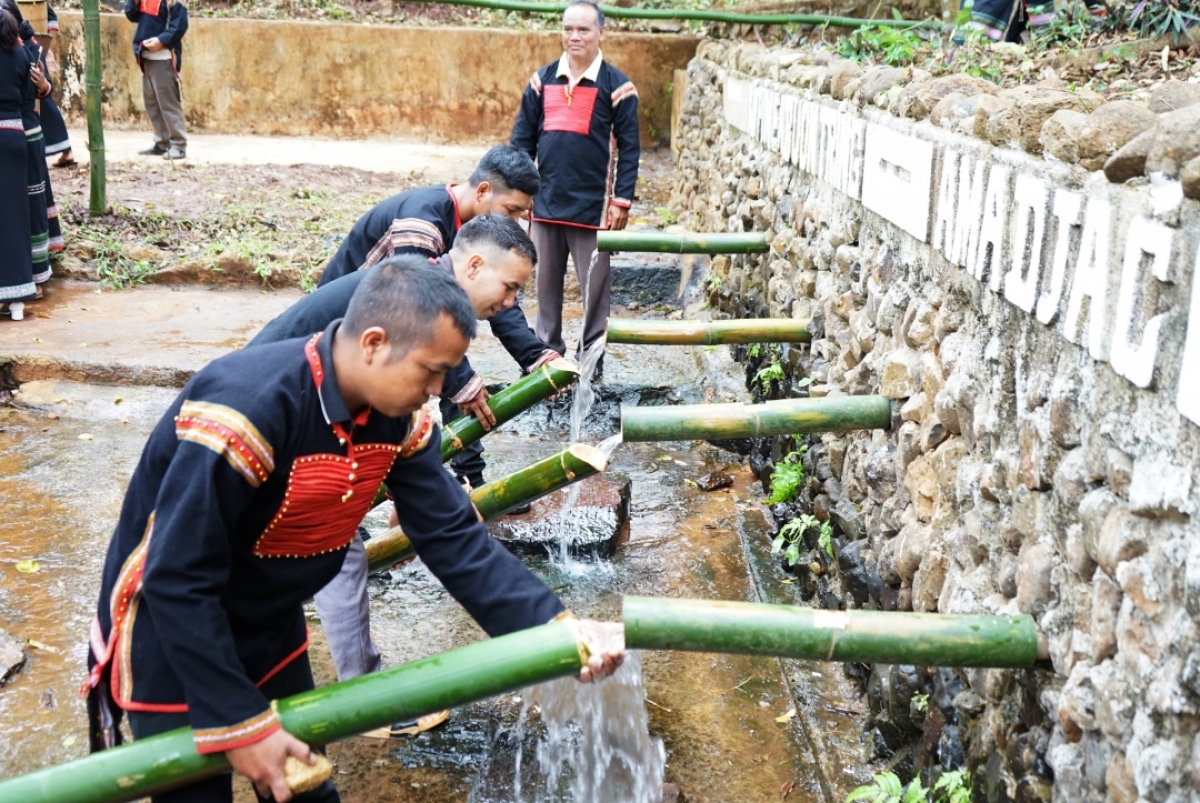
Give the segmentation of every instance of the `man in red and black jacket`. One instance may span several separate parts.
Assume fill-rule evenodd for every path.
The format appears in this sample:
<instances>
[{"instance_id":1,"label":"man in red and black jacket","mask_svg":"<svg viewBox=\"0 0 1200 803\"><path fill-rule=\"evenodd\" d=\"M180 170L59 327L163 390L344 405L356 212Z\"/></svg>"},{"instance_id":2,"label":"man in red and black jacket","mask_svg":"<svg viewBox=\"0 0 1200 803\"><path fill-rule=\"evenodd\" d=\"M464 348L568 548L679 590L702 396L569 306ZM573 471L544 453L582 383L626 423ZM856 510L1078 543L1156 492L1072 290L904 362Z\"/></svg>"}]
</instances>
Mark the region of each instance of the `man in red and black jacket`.
<instances>
[{"instance_id":1,"label":"man in red and black jacket","mask_svg":"<svg viewBox=\"0 0 1200 803\"><path fill-rule=\"evenodd\" d=\"M579 346L580 358L604 333L609 312L609 254L600 252L592 265L597 229L625 229L637 179L639 154L638 99L634 83L604 59L599 47L604 37L604 14L593 0L573 0L563 14L563 56L534 73L524 93L510 142L537 159L542 184L534 200L531 235L539 254L537 335L558 352L567 353L562 334L562 297L567 254L571 254L584 295L584 332Z\"/></svg>"},{"instance_id":2,"label":"man in red and black jacket","mask_svg":"<svg viewBox=\"0 0 1200 803\"><path fill-rule=\"evenodd\" d=\"M420 257L388 260L363 279L343 318L315 335L238 351L212 362L193 377L153 431L133 475L104 565L98 610L90 638L88 701L93 750L121 742L117 719L126 711L135 740L189 725L199 754L224 753L234 770L251 778L261 799L291 800L282 770L287 755L309 760L310 747L284 731L269 701L313 688L302 603L337 575L357 526L382 481L395 498L400 521L426 565L490 636L505 634L565 616L564 605L518 559L489 537L461 486L440 466L440 433L423 403L440 391L445 373L459 363L475 330L475 312L456 280ZM208 803L233 800L226 775L154 796L154 803ZM616 641L593 654L579 679L590 680L609 674L621 660ZM339 796L329 783L297 799L335 803Z\"/></svg>"},{"instance_id":3,"label":"man in red and black jacket","mask_svg":"<svg viewBox=\"0 0 1200 803\"><path fill-rule=\"evenodd\" d=\"M186 6L175 0L126 0L124 12L128 20L137 25L133 39L133 50L141 70L144 101L154 132L155 142L149 149L139 152L144 155L161 156L170 160L186 158L187 141L179 74L182 64L182 40L188 29L188 14Z\"/></svg>"}]
</instances>

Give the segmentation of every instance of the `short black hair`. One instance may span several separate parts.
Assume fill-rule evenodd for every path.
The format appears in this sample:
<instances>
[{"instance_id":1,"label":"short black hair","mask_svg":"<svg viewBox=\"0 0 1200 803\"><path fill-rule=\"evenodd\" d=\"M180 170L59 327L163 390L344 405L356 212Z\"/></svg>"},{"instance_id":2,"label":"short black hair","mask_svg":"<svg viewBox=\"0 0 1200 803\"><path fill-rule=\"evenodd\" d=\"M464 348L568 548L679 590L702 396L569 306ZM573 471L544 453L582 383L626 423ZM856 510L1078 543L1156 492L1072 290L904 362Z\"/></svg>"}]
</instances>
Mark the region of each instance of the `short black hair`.
<instances>
[{"instance_id":1,"label":"short black hair","mask_svg":"<svg viewBox=\"0 0 1200 803\"><path fill-rule=\"evenodd\" d=\"M480 161L469 179L469 184L474 187L485 181L490 182L497 192L502 193L514 190L522 192L532 197L536 194L540 186L540 177L533 161L526 152L509 144L492 147Z\"/></svg>"},{"instance_id":2,"label":"short black hair","mask_svg":"<svg viewBox=\"0 0 1200 803\"><path fill-rule=\"evenodd\" d=\"M462 226L456 235L452 250L462 249L467 250L490 247L506 252L514 252L527 259L534 268L537 264L537 251L531 239L517 222L507 215L493 214L477 215Z\"/></svg>"},{"instance_id":3,"label":"short black hair","mask_svg":"<svg viewBox=\"0 0 1200 803\"><path fill-rule=\"evenodd\" d=\"M412 255L402 255L385 260L371 268L352 296L341 326L342 330L354 338L373 325L383 327L392 346L389 361L400 359L414 348L424 345L431 341L434 323L441 314L449 315L455 328L470 340L476 333L475 312L465 291L450 274L436 267L423 257Z\"/></svg>"},{"instance_id":4,"label":"short black hair","mask_svg":"<svg viewBox=\"0 0 1200 803\"><path fill-rule=\"evenodd\" d=\"M593 0L571 0L564 10L564 15L567 10L573 7L580 6L587 6L594 10L599 28L603 28L605 24L605 15L599 4Z\"/></svg>"}]
</instances>

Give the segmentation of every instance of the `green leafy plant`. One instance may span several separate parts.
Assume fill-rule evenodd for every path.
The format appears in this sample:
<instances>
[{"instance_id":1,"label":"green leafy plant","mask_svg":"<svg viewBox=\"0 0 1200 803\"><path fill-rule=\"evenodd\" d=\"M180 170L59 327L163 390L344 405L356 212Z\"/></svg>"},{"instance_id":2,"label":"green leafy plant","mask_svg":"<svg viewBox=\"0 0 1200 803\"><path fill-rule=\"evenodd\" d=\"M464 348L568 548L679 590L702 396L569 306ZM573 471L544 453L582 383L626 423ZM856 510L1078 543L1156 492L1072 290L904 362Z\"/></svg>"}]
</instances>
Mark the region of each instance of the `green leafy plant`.
<instances>
[{"instance_id":1,"label":"green leafy plant","mask_svg":"<svg viewBox=\"0 0 1200 803\"><path fill-rule=\"evenodd\" d=\"M967 770L957 770L942 773L931 789L926 789L917 777L905 787L895 773L887 772L875 774L871 783L853 789L846 798L844 803L970 803L971 777Z\"/></svg>"},{"instance_id":2,"label":"green leafy plant","mask_svg":"<svg viewBox=\"0 0 1200 803\"><path fill-rule=\"evenodd\" d=\"M1169 36L1174 43L1184 43L1187 39L1189 26L1200 22L1200 16L1184 8L1195 9L1194 3L1189 0L1140 0L1129 13L1129 26L1136 26L1141 34L1146 37L1156 37Z\"/></svg>"},{"instance_id":3,"label":"green leafy plant","mask_svg":"<svg viewBox=\"0 0 1200 803\"><path fill-rule=\"evenodd\" d=\"M677 216L669 209L665 207L656 207L654 211L659 217L664 226L672 225L678 222Z\"/></svg>"},{"instance_id":4,"label":"green leafy plant","mask_svg":"<svg viewBox=\"0 0 1200 803\"><path fill-rule=\"evenodd\" d=\"M772 543L772 554L782 553L789 566L795 565L799 560L805 534L812 529L819 531L818 540L820 545L832 559L831 527L827 521L823 523L810 514L802 514L783 525Z\"/></svg>"},{"instance_id":5,"label":"green leafy plant","mask_svg":"<svg viewBox=\"0 0 1200 803\"><path fill-rule=\"evenodd\" d=\"M926 712L928 708L929 694L917 693L912 696L911 701L911 708L920 715Z\"/></svg>"},{"instance_id":6,"label":"green leafy plant","mask_svg":"<svg viewBox=\"0 0 1200 803\"><path fill-rule=\"evenodd\" d=\"M758 371L752 381L752 385L758 385L761 390L764 394L769 393L772 382L782 382L784 378L783 366L778 362L773 361Z\"/></svg>"},{"instance_id":7,"label":"green leafy plant","mask_svg":"<svg viewBox=\"0 0 1200 803\"><path fill-rule=\"evenodd\" d=\"M805 446L798 450L791 452L781 461L775 464L770 483L771 493L767 500L768 504L774 504L791 501L796 498L805 475L801 459L807 450Z\"/></svg>"}]
</instances>

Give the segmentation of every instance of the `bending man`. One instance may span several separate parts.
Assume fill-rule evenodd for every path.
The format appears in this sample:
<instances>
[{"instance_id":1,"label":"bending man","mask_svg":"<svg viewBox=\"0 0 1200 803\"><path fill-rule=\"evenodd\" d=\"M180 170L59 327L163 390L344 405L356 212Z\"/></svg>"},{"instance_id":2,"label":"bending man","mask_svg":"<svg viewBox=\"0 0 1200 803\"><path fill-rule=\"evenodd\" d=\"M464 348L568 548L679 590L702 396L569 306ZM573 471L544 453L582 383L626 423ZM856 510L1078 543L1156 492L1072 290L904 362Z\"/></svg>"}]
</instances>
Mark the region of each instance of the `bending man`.
<instances>
[{"instance_id":1,"label":"bending man","mask_svg":"<svg viewBox=\"0 0 1200 803\"><path fill-rule=\"evenodd\" d=\"M224 752L233 769L249 777L261 797L284 803L292 798L282 774L286 756L310 760L310 747L284 731L268 701L313 688L302 603L337 574L362 516L382 481L398 501L399 518L425 563L490 636L527 628L564 615L562 603L515 558L487 535L464 492L440 465L440 432L422 405L460 361L476 326L467 296L451 278L422 260L402 258L382 265L363 280L344 317L313 336L235 352L210 363L189 382L152 433L133 476L105 562L97 619L93 625L88 686L94 748L120 742L115 719L126 710L136 739L190 724L199 753ZM232 800L230 779L224 775L154 797L155 803ZM620 648L597 653L580 678L602 677L620 663ZM339 796L329 783L295 799L331 803Z\"/></svg>"}]
</instances>

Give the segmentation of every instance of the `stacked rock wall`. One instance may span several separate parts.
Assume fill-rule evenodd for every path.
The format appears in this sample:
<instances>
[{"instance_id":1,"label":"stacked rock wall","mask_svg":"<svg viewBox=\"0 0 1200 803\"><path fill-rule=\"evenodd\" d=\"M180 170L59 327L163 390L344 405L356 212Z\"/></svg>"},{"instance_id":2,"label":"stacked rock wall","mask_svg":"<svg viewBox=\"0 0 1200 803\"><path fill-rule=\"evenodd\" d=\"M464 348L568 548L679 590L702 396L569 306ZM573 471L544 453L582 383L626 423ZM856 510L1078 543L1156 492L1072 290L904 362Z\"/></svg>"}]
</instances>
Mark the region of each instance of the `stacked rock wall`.
<instances>
[{"instance_id":1,"label":"stacked rock wall","mask_svg":"<svg viewBox=\"0 0 1200 803\"><path fill-rule=\"evenodd\" d=\"M1031 613L1049 642L1051 664L1032 670L925 671L877 668L868 686L879 756L915 749L910 767L969 764L976 773L976 800L1181 801L1200 797L1200 284L1200 203L1185 198L1180 173L1190 159L1185 125L1140 107L1090 124L1121 123L1121 134L1076 136L1073 161L1042 152L1068 150L1054 127L1083 129L1103 100L1044 86L1006 94L965 75L933 80L906 70L867 70L794 51L708 42L691 65L677 133L681 148L673 206L695 231L767 231L769 254L716 258L708 285L715 315L812 318L812 345L777 355L786 377L769 385L772 396L882 393L897 400L892 430L814 438L802 460L808 470L798 505L775 510L781 520L810 509L834 522L839 561L829 567L814 544L797 572L820 603L921 611ZM1149 132L1138 179L1118 185L1099 169L1140 132ZM897 714L887 689L931 694ZM794 445L782 439L752 459L778 462ZM766 358L758 350L749 377Z\"/></svg>"}]
</instances>

